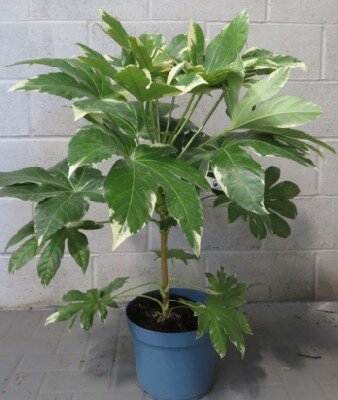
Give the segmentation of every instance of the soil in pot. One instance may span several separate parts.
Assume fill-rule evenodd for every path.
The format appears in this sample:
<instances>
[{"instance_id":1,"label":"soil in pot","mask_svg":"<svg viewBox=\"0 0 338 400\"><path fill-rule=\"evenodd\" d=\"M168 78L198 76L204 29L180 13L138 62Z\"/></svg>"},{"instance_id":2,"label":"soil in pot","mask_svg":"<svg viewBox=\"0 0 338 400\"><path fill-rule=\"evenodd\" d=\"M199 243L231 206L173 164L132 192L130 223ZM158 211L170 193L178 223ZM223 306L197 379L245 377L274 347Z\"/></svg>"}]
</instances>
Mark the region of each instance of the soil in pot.
<instances>
[{"instance_id":1,"label":"soil in pot","mask_svg":"<svg viewBox=\"0 0 338 400\"><path fill-rule=\"evenodd\" d=\"M137 325L143 328L157 332L174 333L180 333L193 331L197 330L197 319L191 309L173 300L183 299L193 301L185 297L173 295L170 295L170 311L169 318L165 319L161 318L161 309L159 305L150 299L138 297L129 304L127 312L129 319ZM159 297L152 295L152 297L160 299Z\"/></svg>"}]
</instances>

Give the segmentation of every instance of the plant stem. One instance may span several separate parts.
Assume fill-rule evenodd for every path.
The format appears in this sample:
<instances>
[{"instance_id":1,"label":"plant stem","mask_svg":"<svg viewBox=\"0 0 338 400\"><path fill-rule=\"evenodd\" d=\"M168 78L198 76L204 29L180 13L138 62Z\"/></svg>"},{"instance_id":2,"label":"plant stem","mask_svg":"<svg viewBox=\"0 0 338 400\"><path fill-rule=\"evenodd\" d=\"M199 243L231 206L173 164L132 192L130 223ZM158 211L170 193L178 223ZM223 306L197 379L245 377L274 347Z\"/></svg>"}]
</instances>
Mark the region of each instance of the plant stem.
<instances>
[{"instance_id":1,"label":"plant stem","mask_svg":"<svg viewBox=\"0 0 338 400\"><path fill-rule=\"evenodd\" d=\"M197 148L201 148L207 144L209 144L217 140L222 136L226 135L226 134L231 132L236 128L232 126L231 127L223 131L216 135L211 137L206 141L200 144Z\"/></svg>"},{"instance_id":2,"label":"plant stem","mask_svg":"<svg viewBox=\"0 0 338 400\"><path fill-rule=\"evenodd\" d=\"M222 100L223 98L223 91L222 93L217 100L209 112L206 116L200 127L191 138L187 144L181 152L178 157L178 158L181 157L190 146L193 142L196 137L201 133L205 126L208 121Z\"/></svg>"},{"instance_id":3,"label":"plant stem","mask_svg":"<svg viewBox=\"0 0 338 400\"><path fill-rule=\"evenodd\" d=\"M154 141L155 143L157 139L156 134L156 128L154 114L153 107L153 103L151 99L149 102L148 100L148 108L151 121L153 126L154 131Z\"/></svg>"},{"instance_id":4,"label":"plant stem","mask_svg":"<svg viewBox=\"0 0 338 400\"><path fill-rule=\"evenodd\" d=\"M154 139L151 133L147 118L145 113L144 106L143 102L141 102L141 112L143 120L144 123L148 132L148 134L150 138L152 143L154 143Z\"/></svg>"},{"instance_id":5,"label":"plant stem","mask_svg":"<svg viewBox=\"0 0 338 400\"><path fill-rule=\"evenodd\" d=\"M199 95L197 101L192 105L194 99L195 99L196 95L194 93L191 98L184 112L173 133L173 136L169 144L173 144L176 139L182 131L184 127L188 121L191 117L197 106L202 97L202 94Z\"/></svg>"},{"instance_id":6,"label":"plant stem","mask_svg":"<svg viewBox=\"0 0 338 400\"><path fill-rule=\"evenodd\" d=\"M166 140L169 130L170 127L171 117L174 105L175 99L175 97L173 96L171 101L169 113L168 118L166 129L165 133L164 142L166 142Z\"/></svg>"},{"instance_id":7,"label":"plant stem","mask_svg":"<svg viewBox=\"0 0 338 400\"><path fill-rule=\"evenodd\" d=\"M157 98L156 101L156 111L157 121L157 125L159 133L161 132L160 126L160 122L159 107L159 102Z\"/></svg>"},{"instance_id":8,"label":"plant stem","mask_svg":"<svg viewBox=\"0 0 338 400\"><path fill-rule=\"evenodd\" d=\"M159 282L157 281L150 281L152 282L147 282L143 284L138 285L132 288L127 289L118 293L115 296L114 294L114 298L123 294L127 293L131 291L142 287L147 286L154 284L159 284Z\"/></svg>"},{"instance_id":9,"label":"plant stem","mask_svg":"<svg viewBox=\"0 0 338 400\"><path fill-rule=\"evenodd\" d=\"M169 276L168 269L167 250L167 246L169 230L162 230L160 231L161 239L161 264L162 278L161 283L163 294L162 293L163 299L163 316L168 319L169 291Z\"/></svg>"}]
</instances>

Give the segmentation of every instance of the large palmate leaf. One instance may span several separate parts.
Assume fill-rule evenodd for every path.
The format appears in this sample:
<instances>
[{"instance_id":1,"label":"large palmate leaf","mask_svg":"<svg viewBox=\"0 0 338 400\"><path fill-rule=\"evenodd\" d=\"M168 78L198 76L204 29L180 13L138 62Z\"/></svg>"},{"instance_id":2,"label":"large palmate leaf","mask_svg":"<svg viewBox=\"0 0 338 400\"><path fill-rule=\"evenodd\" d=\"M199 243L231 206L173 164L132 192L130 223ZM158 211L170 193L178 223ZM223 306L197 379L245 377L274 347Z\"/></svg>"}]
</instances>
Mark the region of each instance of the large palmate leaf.
<instances>
[{"instance_id":1,"label":"large palmate leaf","mask_svg":"<svg viewBox=\"0 0 338 400\"><path fill-rule=\"evenodd\" d=\"M287 81L289 74L289 68L280 68L267 77L254 84L237 104L236 111L232 116L233 128L248 128L257 129L271 126L279 128L288 128L304 124L320 116L322 112L320 108L314 104L297 97L291 96L272 97L277 94Z\"/></svg>"},{"instance_id":2,"label":"large palmate leaf","mask_svg":"<svg viewBox=\"0 0 338 400\"><path fill-rule=\"evenodd\" d=\"M80 43L76 44L83 50L86 55L85 57L83 56L78 58L82 61L82 62L90 66L99 70L102 74L111 78L113 78L116 72L116 70L108 60L100 53L94 50L88 46Z\"/></svg>"},{"instance_id":3,"label":"large palmate leaf","mask_svg":"<svg viewBox=\"0 0 338 400\"><path fill-rule=\"evenodd\" d=\"M217 277L210 273L206 274L210 284L208 290L211 293L207 295L205 304L180 300L181 303L185 304L193 310L198 319L198 323L197 338L209 333L212 344L222 359L226 355L228 338L232 342L244 357L245 347L244 334L252 334L251 330L246 318L237 308L244 302L242 297L247 288L246 285L239 283L235 276L227 276L224 271L222 266L217 272Z\"/></svg>"},{"instance_id":4,"label":"large palmate leaf","mask_svg":"<svg viewBox=\"0 0 338 400\"><path fill-rule=\"evenodd\" d=\"M85 117L89 114L102 125L102 119L103 117L115 123L121 131L133 137L137 136L139 120L138 112L139 106L132 102L117 101L113 99L108 99L96 100L88 99L80 101L74 103L73 107L75 118L75 120ZM97 116L101 116L101 118L97 118Z\"/></svg>"},{"instance_id":5,"label":"large palmate leaf","mask_svg":"<svg viewBox=\"0 0 338 400\"><path fill-rule=\"evenodd\" d=\"M259 129L259 128L272 126L280 128L287 128L294 127L305 124L320 116L322 112L321 108L313 103L306 101L301 98L293 96L280 96L266 101L250 112L244 112L236 122L237 124L237 128L248 128Z\"/></svg>"},{"instance_id":6,"label":"large palmate leaf","mask_svg":"<svg viewBox=\"0 0 338 400\"><path fill-rule=\"evenodd\" d=\"M58 96L63 97L69 100L76 99L84 97L88 97L92 95L91 94L86 87L81 84L66 74L59 72L54 73L42 74L36 77L25 80L14 85L10 90L13 91L21 90L26 91L38 91L42 93L47 93Z\"/></svg>"},{"instance_id":7,"label":"large palmate leaf","mask_svg":"<svg viewBox=\"0 0 338 400\"><path fill-rule=\"evenodd\" d=\"M269 74L278 69L283 67L294 68L300 68L306 71L307 69L306 65L299 59L295 57L288 55L279 55L272 52L268 50L256 48L254 47L245 52L242 56L246 72L246 76L250 77L256 75Z\"/></svg>"},{"instance_id":8,"label":"large palmate leaf","mask_svg":"<svg viewBox=\"0 0 338 400\"><path fill-rule=\"evenodd\" d=\"M228 214L229 222L232 223L242 216L244 221L249 222L249 227L252 234L259 239L263 239L267 236L267 232L285 238L290 235L291 231L290 227L284 218L293 219L297 216L297 210L295 205L291 200L301 192L295 183L288 181L277 183L280 176L280 170L275 167L269 167L265 172L265 187L264 200L265 206L269 214L265 215L259 215L248 211L236 203L231 201L226 195L220 194L214 203L214 207L226 203L228 204Z\"/></svg>"},{"instance_id":9,"label":"large palmate leaf","mask_svg":"<svg viewBox=\"0 0 338 400\"><path fill-rule=\"evenodd\" d=\"M34 218L36 235L40 241L44 238L54 233L64 226L68 222L76 221L82 218L88 209L89 205L84 199L82 194L80 193L69 192L68 194L56 196L39 203L36 208Z\"/></svg>"},{"instance_id":10,"label":"large palmate leaf","mask_svg":"<svg viewBox=\"0 0 338 400\"><path fill-rule=\"evenodd\" d=\"M24 184L18 184L10 186L5 187L0 190L0 197L12 197L27 201L39 202L45 199L56 195L65 194L69 192L69 190L59 188L52 185L40 185L32 183L28 183Z\"/></svg>"},{"instance_id":11,"label":"large palmate leaf","mask_svg":"<svg viewBox=\"0 0 338 400\"><path fill-rule=\"evenodd\" d=\"M80 319L81 327L86 330L90 329L93 325L94 315L98 313L103 323L105 321L107 314L107 307L112 308L118 308L118 304L114 300L114 296L112 293L118 290L124 285L128 278L126 277L121 277L116 279L105 287L101 289L91 289L86 292L82 292L77 290L71 290L63 297L63 301L71 303L70 304L59 308L57 312L48 317L46 321L46 325L51 323L64 321L72 319L72 324L79 313L80 315Z\"/></svg>"},{"instance_id":12,"label":"large palmate leaf","mask_svg":"<svg viewBox=\"0 0 338 400\"><path fill-rule=\"evenodd\" d=\"M69 190L70 186L51 174L51 173L40 167L29 167L18 170L6 172L0 172L0 186L3 187L12 185L16 184L27 183L34 183L47 185L51 185L62 190Z\"/></svg>"},{"instance_id":13,"label":"large palmate leaf","mask_svg":"<svg viewBox=\"0 0 338 400\"><path fill-rule=\"evenodd\" d=\"M31 65L35 64L58 68L61 72L47 74L38 76L18 83L10 90L35 90L48 93L69 99L73 99L85 97L92 98L102 98L106 97L113 98L118 98L122 96L117 89L112 85L110 80L116 71L110 65L104 57L90 48L86 47L86 53L90 52L90 57L84 57L65 59L46 58L27 60L19 62L13 65L27 64Z\"/></svg>"},{"instance_id":14,"label":"large palmate leaf","mask_svg":"<svg viewBox=\"0 0 338 400\"><path fill-rule=\"evenodd\" d=\"M303 145L301 141L301 147L297 148L296 146L290 146L287 142L283 141L283 137L276 135L266 133L248 132L241 133L237 132L236 133L232 133L226 136L222 146L228 148L234 145L238 145L242 147L250 148L254 153L260 156L277 157L281 157L289 159L298 163L304 166L314 166L313 162L308 157L308 147Z\"/></svg>"},{"instance_id":15,"label":"large palmate leaf","mask_svg":"<svg viewBox=\"0 0 338 400\"><path fill-rule=\"evenodd\" d=\"M336 153L334 148L329 145L325 142L313 136L299 130L288 128L280 128L269 126L271 127L261 127L257 129L253 129L253 131L258 132L262 132L272 134L282 142L284 142L296 148L300 148L306 151L315 151L323 157L323 154L319 151L317 147L311 146L308 142L313 143L333 153Z\"/></svg>"},{"instance_id":16,"label":"large palmate leaf","mask_svg":"<svg viewBox=\"0 0 338 400\"><path fill-rule=\"evenodd\" d=\"M254 85L250 88L242 99L238 103L236 112L233 115L232 119L234 126L237 126L239 120L243 119L243 115L247 115L251 113L253 107L262 102L268 100L279 92L284 85L287 81L290 72L288 68L282 68L272 73L272 74L267 77L261 80Z\"/></svg>"},{"instance_id":17,"label":"large palmate leaf","mask_svg":"<svg viewBox=\"0 0 338 400\"><path fill-rule=\"evenodd\" d=\"M72 176L68 178L69 171L66 159L48 171L41 168L27 168L16 171L5 172L0 174L0 184L5 186L0 192L0 196L7 196L16 197L25 200L31 200L39 202L36 208L34 221L35 231L39 244L45 239L60 229L66 224L81 219L84 215L88 208L88 204L85 199L101 202L103 199L102 195L103 177L100 171L94 168L88 167L82 167L76 170Z\"/></svg>"},{"instance_id":18,"label":"large palmate leaf","mask_svg":"<svg viewBox=\"0 0 338 400\"><path fill-rule=\"evenodd\" d=\"M97 126L92 125L81 128L70 141L68 147L68 161L70 166L70 175L76 169L81 166L100 162L108 159L114 155L121 155L128 156L131 152L134 146L134 141L129 136L123 135L110 135L108 132Z\"/></svg>"},{"instance_id":19,"label":"large palmate leaf","mask_svg":"<svg viewBox=\"0 0 338 400\"><path fill-rule=\"evenodd\" d=\"M69 252L75 261L81 268L85 274L88 266L90 253L88 246L88 238L79 230L91 230L102 229L104 224L89 220L80 220L67 224L59 230L45 238L39 245L34 228L34 221L32 220L24 226L11 238L6 247L5 251L9 248L21 242L28 237L30 237L27 241L22 243L12 254L9 263L9 272L12 273L21 268L34 258L33 257L41 253L41 256L38 262L41 281L44 285L48 285L55 275L59 268L64 251L65 241L68 240L68 246Z\"/></svg>"},{"instance_id":20,"label":"large palmate leaf","mask_svg":"<svg viewBox=\"0 0 338 400\"><path fill-rule=\"evenodd\" d=\"M129 234L138 232L151 217L154 210L158 187L164 188L169 214L178 221L184 234L196 253L199 254L202 219L202 213L200 201L194 186L198 186L207 190L208 184L198 170L179 160L162 156L164 149L142 145L137 148L134 156L130 159L119 160L111 169L104 183L105 198L111 210L111 218L121 226L119 236L125 237ZM115 244L120 242L117 235L116 226L114 227L116 237Z\"/></svg>"},{"instance_id":21,"label":"large palmate leaf","mask_svg":"<svg viewBox=\"0 0 338 400\"><path fill-rule=\"evenodd\" d=\"M204 66L206 75L227 67L234 61L242 49L247 39L248 31L248 15L247 11L243 11L242 13L237 15L234 20L215 37L206 48Z\"/></svg>"},{"instance_id":22,"label":"large palmate leaf","mask_svg":"<svg viewBox=\"0 0 338 400\"><path fill-rule=\"evenodd\" d=\"M217 151L213 157L211 166L217 181L222 189L230 199L234 200L245 209L260 214L266 214L266 210L264 206L264 172L261 166L255 161L242 149L236 144L231 146L224 146Z\"/></svg>"}]
</instances>

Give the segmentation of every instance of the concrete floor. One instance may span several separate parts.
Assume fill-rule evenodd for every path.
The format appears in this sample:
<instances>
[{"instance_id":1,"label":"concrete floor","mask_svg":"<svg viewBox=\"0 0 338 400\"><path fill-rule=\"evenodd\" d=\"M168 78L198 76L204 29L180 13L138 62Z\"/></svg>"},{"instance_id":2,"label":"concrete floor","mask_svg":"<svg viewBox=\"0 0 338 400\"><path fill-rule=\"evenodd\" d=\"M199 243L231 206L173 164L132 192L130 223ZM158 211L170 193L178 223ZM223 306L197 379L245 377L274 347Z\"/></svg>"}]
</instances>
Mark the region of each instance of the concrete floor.
<instances>
[{"instance_id":1,"label":"concrete floor","mask_svg":"<svg viewBox=\"0 0 338 400\"><path fill-rule=\"evenodd\" d=\"M85 333L76 325L70 334L66 324L60 324L44 327L44 319L51 311L2 312L0 314L0 400L145 400L149 398L139 390L135 378L132 346L123 314L116 311L105 326L98 325L89 333ZM236 352L231 349L227 357L220 362L218 374L214 388L204 400L338 400L338 303L328 303L262 303L245 305L246 311L253 328L254 336L248 338L246 358L242 361Z\"/></svg>"}]
</instances>

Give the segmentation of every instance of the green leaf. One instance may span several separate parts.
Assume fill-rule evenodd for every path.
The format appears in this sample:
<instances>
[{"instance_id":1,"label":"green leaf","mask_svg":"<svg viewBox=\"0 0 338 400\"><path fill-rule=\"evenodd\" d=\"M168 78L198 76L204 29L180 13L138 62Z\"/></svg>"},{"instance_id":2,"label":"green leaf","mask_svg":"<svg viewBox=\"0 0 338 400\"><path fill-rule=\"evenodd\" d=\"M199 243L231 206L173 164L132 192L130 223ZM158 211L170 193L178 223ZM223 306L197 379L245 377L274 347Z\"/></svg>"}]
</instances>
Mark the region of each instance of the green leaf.
<instances>
[{"instance_id":1,"label":"green leaf","mask_svg":"<svg viewBox=\"0 0 338 400\"><path fill-rule=\"evenodd\" d=\"M83 44L79 43L76 44L85 52L86 56L87 57L79 57L79 61L80 60L84 63L92 67L97 69L103 73L101 74L108 76L113 79L116 72L116 70L103 55L87 46Z\"/></svg>"},{"instance_id":2,"label":"green leaf","mask_svg":"<svg viewBox=\"0 0 338 400\"><path fill-rule=\"evenodd\" d=\"M226 355L227 349L227 338L224 329L220 323L217 319L218 318L211 318L210 320L209 331L211 342L213 345L216 351L222 359Z\"/></svg>"},{"instance_id":3,"label":"green leaf","mask_svg":"<svg viewBox=\"0 0 338 400\"><path fill-rule=\"evenodd\" d=\"M38 91L42 93L47 93L65 98L69 100L82 98L83 97L89 97L92 95L85 86L81 84L66 74L61 72L57 72L55 73L42 74L35 77L24 80L18 83L11 87L10 91L16 91L20 90L27 91Z\"/></svg>"},{"instance_id":4,"label":"green leaf","mask_svg":"<svg viewBox=\"0 0 338 400\"><path fill-rule=\"evenodd\" d=\"M102 28L105 33L106 33L116 42L122 47L125 48L129 48L128 34L119 21L104 11L102 11L101 14L102 19L104 23Z\"/></svg>"},{"instance_id":5,"label":"green leaf","mask_svg":"<svg viewBox=\"0 0 338 400\"><path fill-rule=\"evenodd\" d=\"M205 59L204 65L206 74L210 74L227 66L233 62L242 49L247 39L249 26L248 25L248 15L247 11L244 11L237 15L233 21L214 38L206 48Z\"/></svg>"},{"instance_id":6,"label":"green leaf","mask_svg":"<svg viewBox=\"0 0 338 400\"><path fill-rule=\"evenodd\" d=\"M285 238L287 238L291 233L291 229L288 223L282 218L276 214L272 212L269 216L273 233L280 237Z\"/></svg>"},{"instance_id":7,"label":"green leaf","mask_svg":"<svg viewBox=\"0 0 338 400\"><path fill-rule=\"evenodd\" d=\"M244 334L251 334L251 329L244 315L237 310L237 307L243 303L242 297L246 289L246 285L238 282L236 276L227 276L224 271L222 266L217 272L216 276L210 273L206 274L210 284L205 304L180 301L193 310L198 319L198 329L197 336L200 337L209 332L211 342L215 349L222 359L227 353L227 342L228 338L233 343L243 356L245 351Z\"/></svg>"},{"instance_id":8,"label":"green leaf","mask_svg":"<svg viewBox=\"0 0 338 400\"><path fill-rule=\"evenodd\" d=\"M89 263L90 253L89 249L87 236L75 229L67 229L68 243L68 248L69 252L72 257L85 273L87 269Z\"/></svg>"},{"instance_id":9,"label":"green leaf","mask_svg":"<svg viewBox=\"0 0 338 400\"><path fill-rule=\"evenodd\" d=\"M244 78L244 68L243 63L239 55L234 61L225 67L219 69L213 72L209 73L201 73L202 77L212 86L218 86L221 88L231 79L230 76L233 72L234 73Z\"/></svg>"},{"instance_id":10,"label":"green leaf","mask_svg":"<svg viewBox=\"0 0 338 400\"><path fill-rule=\"evenodd\" d=\"M198 260L198 257L194 254L188 253L181 249L168 249L167 252L167 258L169 259L176 260L180 261L186 265L187 265L188 260ZM153 251L156 255L155 259L160 259L161 257L161 251L159 250L153 250Z\"/></svg>"},{"instance_id":11,"label":"green leaf","mask_svg":"<svg viewBox=\"0 0 338 400\"><path fill-rule=\"evenodd\" d=\"M149 71L153 71L154 68L152 60L143 42L138 38L133 36L129 36L128 38L129 42L129 46L138 63L141 68L145 68L149 70Z\"/></svg>"},{"instance_id":12,"label":"green leaf","mask_svg":"<svg viewBox=\"0 0 338 400\"><path fill-rule=\"evenodd\" d=\"M264 172L261 166L255 161L243 150L237 146L228 147L224 146L216 152L212 160L212 169L219 184L226 195L231 199L235 201L245 209L260 214L267 214L266 210L264 206Z\"/></svg>"},{"instance_id":13,"label":"green leaf","mask_svg":"<svg viewBox=\"0 0 338 400\"><path fill-rule=\"evenodd\" d=\"M294 203L290 200L300 193L298 186L292 182L286 181L277 183L280 176L280 170L275 167L269 167L265 172L265 185L264 202L269 214L265 215L259 215L246 210L234 202L230 202L228 206L228 214L229 222L232 223L241 216L245 221L249 222L250 231L257 239L264 239L268 231L272 234L285 238L290 235L291 231L290 226L282 217L293 219L297 216L297 209Z\"/></svg>"},{"instance_id":14,"label":"green leaf","mask_svg":"<svg viewBox=\"0 0 338 400\"><path fill-rule=\"evenodd\" d=\"M119 277L117 278L116 278L110 283L105 287L102 290L103 296L106 296L111 295L112 292L116 291L122 287L123 287L126 282L129 278L127 277Z\"/></svg>"},{"instance_id":15,"label":"green leaf","mask_svg":"<svg viewBox=\"0 0 338 400\"><path fill-rule=\"evenodd\" d=\"M102 223L89 220L82 220L78 221L71 223L68 224L68 227L77 229L82 230L94 230L101 229L105 226Z\"/></svg>"},{"instance_id":16,"label":"green leaf","mask_svg":"<svg viewBox=\"0 0 338 400\"><path fill-rule=\"evenodd\" d=\"M230 72L228 76L227 82L223 89L224 97L226 104L227 108L227 112L231 120L236 112L240 92L243 82L243 77L241 74L234 72Z\"/></svg>"},{"instance_id":17,"label":"green leaf","mask_svg":"<svg viewBox=\"0 0 338 400\"><path fill-rule=\"evenodd\" d=\"M16 234L12 236L6 245L4 251L5 252L11 247L19 243L24 239L29 236L34 234L34 221L32 220L25 225L21 228L19 230Z\"/></svg>"},{"instance_id":18,"label":"green leaf","mask_svg":"<svg viewBox=\"0 0 338 400\"><path fill-rule=\"evenodd\" d=\"M175 36L174 36L166 47L166 51L170 57L176 59L182 62L185 58L185 54L188 50L188 36L185 34L179 34Z\"/></svg>"},{"instance_id":19,"label":"green leaf","mask_svg":"<svg viewBox=\"0 0 338 400\"><path fill-rule=\"evenodd\" d=\"M85 299L86 295L87 294L78 290L71 290L65 294L62 298L63 301L66 302L72 302L81 301Z\"/></svg>"},{"instance_id":20,"label":"green leaf","mask_svg":"<svg viewBox=\"0 0 338 400\"><path fill-rule=\"evenodd\" d=\"M278 135L279 139L283 140L288 139L300 140L304 141L308 141L318 145L321 147L326 149L335 154L335 149L330 146L325 142L311 135L305 133L299 130L287 128L269 127L261 127L256 131L261 132L273 133L274 135ZM295 144L294 140L292 143ZM308 148L310 147L306 144Z\"/></svg>"},{"instance_id":21,"label":"green leaf","mask_svg":"<svg viewBox=\"0 0 338 400\"><path fill-rule=\"evenodd\" d=\"M288 145L279 140L278 136L271 135L262 133L258 134L254 132L248 132L238 133L229 134L225 139L224 144L227 148L231 145L237 144L241 147L245 147L251 149L256 154L260 156L279 157L287 158L304 166L309 166L314 167L313 163L307 156L307 151L301 151L293 146Z\"/></svg>"},{"instance_id":22,"label":"green leaf","mask_svg":"<svg viewBox=\"0 0 338 400\"><path fill-rule=\"evenodd\" d=\"M171 69L168 75L167 82L167 84L171 84L173 80L179 73L184 67L185 66L185 62L181 62Z\"/></svg>"},{"instance_id":23,"label":"green leaf","mask_svg":"<svg viewBox=\"0 0 338 400\"><path fill-rule=\"evenodd\" d=\"M74 317L82 308L82 304L80 303L74 303L67 306L61 308L56 312L49 316L46 320L45 325L52 323L58 322L62 322L70 319Z\"/></svg>"},{"instance_id":24,"label":"green leaf","mask_svg":"<svg viewBox=\"0 0 338 400\"><path fill-rule=\"evenodd\" d=\"M114 248L132 233L138 232L151 217L154 210L157 192L159 187L164 187L168 209L171 216L178 221L184 234L196 253L199 253L202 218L201 204L193 184L208 190L208 184L199 171L180 160L161 156L163 149L142 145L137 147L136 152L132 159L119 160L111 169L104 183L105 198L111 210L111 217L117 224L113 224L114 242Z\"/></svg>"},{"instance_id":25,"label":"green leaf","mask_svg":"<svg viewBox=\"0 0 338 400\"><path fill-rule=\"evenodd\" d=\"M201 86L207 85L207 82L197 74L193 72L192 72L185 75L178 75L176 78L177 83L175 85L177 89L179 89L182 94L190 92L194 89Z\"/></svg>"},{"instance_id":26,"label":"green leaf","mask_svg":"<svg viewBox=\"0 0 338 400\"><path fill-rule=\"evenodd\" d=\"M103 186L104 178L100 170L89 166L84 166L76 170L70 178L73 188L72 193L78 194L82 196L82 198L87 198L93 201L98 202L104 202L103 193Z\"/></svg>"},{"instance_id":27,"label":"green leaf","mask_svg":"<svg viewBox=\"0 0 338 400\"><path fill-rule=\"evenodd\" d=\"M265 218L259 215L254 214L250 212L249 219L249 225L250 231L256 238L261 240L265 238L267 234L267 230L266 225L270 226L270 215ZM229 220L230 224L232 222L229 213ZM238 211L238 215L242 215L240 211ZM238 209L238 207L234 206L234 203L232 203L233 206ZM269 221L269 223L266 222Z\"/></svg>"},{"instance_id":28,"label":"green leaf","mask_svg":"<svg viewBox=\"0 0 338 400\"><path fill-rule=\"evenodd\" d=\"M76 221L82 218L88 208L88 203L84 201L83 196L81 193L70 192L67 194L48 199L38 204L35 211L35 230L39 243L45 238L54 233L64 226L68 222Z\"/></svg>"},{"instance_id":29,"label":"green leaf","mask_svg":"<svg viewBox=\"0 0 338 400\"><path fill-rule=\"evenodd\" d=\"M192 65L202 65L203 63L205 42L203 30L199 24L193 21L190 21L190 24L188 38L188 43L189 55Z\"/></svg>"},{"instance_id":30,"label":"green leaf","mask_svg":"<svg viewBox=\"0 0 338 400\"><path fill-rule=\"evenodd\" d=\"M113 232L113 250L126 238L131 234L138 232L151 217L154 210L156 198L153 185L149 182L149 178L142 169L137 167L133 161L127 159L117 161L111 169L104 183L104 196L112 213L112 219L116 221L121 228L117 226L118 232Z\"/></svg>"},{"instance_id":31,"label":"green leaf","mask_svg":"<svg viewBox=\"0 0 338 400\"><path fill-rule=\"evenodd\" d=\"M52 236L51 240L47 243L42 252L37 265L38 275L43 285L48 285L55 275L57 271L60 266L64 253L65 245L65 241L67 236L66 231L60 230L57 234Z\"/></svg>"},{"instance_id":32,"label":"green leaf","mask_svg":"<svg viewBox=\"0 0 338 400\"><path fill-rule=\"evenodd\" d=\"M282 67L295 68L300 68L307 72L307 66L298 58L287 55L278 55L268 50L255 48L252 48L245 52L242 57L246 64L249 73L258 73L256 69L260 70L265 63L267 70L262 73L270 73L274 70Z\"/></svg>"},{"instance_id":33,"label":"green leaf","mask_svg":"<svg viewBox=\"0 0 338 400\"><path fill-rule=\"evenodd\" d=\"M313 103L306 101L301 98L292 96L281 96L269 100L260 105L254 110L248 113L243 113L236 122L238 128L244 128L245 127L257 129L264 127L273 126L279 128L289 128L305 124L320 116L322 112L321 108Z\"/></svg>"},{"instance_id":34,"label":"green leaf","mask_svg":"<svg viewBox=\"0 0 338 400\"><path fill-rule=\"evenodd\" d=\"M135 138L139 132L140 126L140 120L141 116L139 110L140 105L133 102L129 102L117 101L113 99L105 99L101 100L84 100L74 103L73 108L76 120L90 114L96 114L101 115L116 123L121 131ZM125 152L128 154L129 148L133 148L133 142L130 138L126 138L122 136L120 140L123 140L127 143L121 148L126 148Z\"/></svg>"},{"instance_id":35,"label":"green leaf","mask_svg":"<svg viewBox=\"0 0 338 400\"><path fill-rule=\"evenodd\" d=\"M100 162L108 159L115 155L128 155L126 148L130 146L130 142L128 142L128 137L125 138L126 143L121 142L121 137L117 138L104 132L101 128L94 126L87 126L79 129L75 136L70 141L68 147L68 160L70 167L69 173L72 174L74 170L75 170L81 166Z\"/></svg>"},{"instance_id":36,"label":"green leaf","mask_svg":"<svg viewBox=\"0 0 338 400\"><path fill-rule=\"evenodd\" d=\"M0 186L4 187L5 186L13 185L17 184L30 182L31 183L36 183L55 186L56 187L65 190L69 190L70 186L57 178L44 169L39 167L29 167L18 170L6 172L0 172Z\"/></svg>"},{"instance_id":37,"label":"green leaf","mask_svg":"<svg viewBox=\"0 0 338 400\"><path fill-rule=\"evenodd\" d=\"M102 289L90 289L86 292L82 292L77 290L72 290L62 297L65 302L72 302L70 304L60 308L57 312L53 314L46 320L46 324L72 319L72 325L78 314L80 314L80 324L83 329L88 330L92 327L95 313L99 314L102 322L105 321L107 314L107 307L114 308L118 308L117 303L112 299L115 297L110 297L112 292L120 288L126 282L127 278L117 278L109 285Z\"/></svg>"},{"instance_id":38,"label":"green leaf","mask_svg":"<svg viewBox=\"0 0 338 400\"><path fill-rule=\"evenodd\" d=\"M35 235L22 244L19 248L15 250L11 256L8 267L9 273L13 273L17 270L21 268L34 258L37 253L38 249L38 244Z\"/></svg>"},{"instance_id":39,"label":"green leaf","mask_svg":"<svg viewBox=\"0 0 338 400\"><path fill-rule=\"evenodd\" d=\"M5 187L0 190L0 197L12 197L20 199L25 201L29 201L38 202L50 197L51 197L69 192L69 190L63 190L57 187L50 185L40 185L32 183L26 183L24 184L19 184Z\"/></svg>"},{"instance_id":40,"label":"green leaf","mask_svg":"<svg viewBox=\"0 0 338 400\"><path fill-rule=\"evenodd\" d=\"M108 95L112 97L117 95L108 77L102 74L101 69L107 71L108 67L111 76L111 68L103 56L91 49L91 56L96 58L83 57L66 59L44 58L23 61L14 65L25 64L35 64L48 66L59 69L63 75L59 75L53 74L51 79L55 80L57 88L50 87L48 84L48 77L43 75L33 78L35 83L43 84L44 90L48 88L47 92L53 94L68 98L69 94L66 87L66 97L63 93L64 89L64 84L70 83L72 87L70 95L72 99L78 97L77 89L83 90L83 95L87 97L97 97L101 98ZM101 68L99 70L91 68L93 66ZM55 89L59 91L54 94ZM34 80L39 77L38 81ZM107 64L102 65L103 62Z\"/></svg>"},{"instance_id":41,"label":"green leaf","mask_svg":"<svg viewBox=\"0 0 338 400\"><path fill-rule=\"evenodd\" d=\"M242 99L238 103L236 112L233 116L233 122L234 126L239 126L241 121L247 119L251 114L253 107L260 103L270 99L270 98L278 93L285 84L289 76L290 70L287 68L282 68L272 73L272 74L267 77L261 80L255 84L250 88Z\"/></svg>"},{"instance_id":42,"label":"green leaf","mask_svg":"<svg viewBox=\"0 0 338 400\"><path fill-rule=\"evenodd\" d=\"M279 199L291 199L299 195L300 191L300 190L296 184L292 182L288 181L284 181L284 182L279 183L274 186L270 188L269 193L271 197Z\"/></svg>"},{"instance_id":43,"label":"green leaf","mask_svg":"<svg viewBox=\"0 0 338 400\"><path fill-rule=\"evenodd\" d=\"M121 69L115 76L114 80L124 87L140 101L148 101L154 99L160 98L167 95L176 95L182 93L178 88L174 86L156 82L152 82L151 79L150 74L147 75L146 72L139 67L131 65Z\"/></svg>"}]
</instances>

